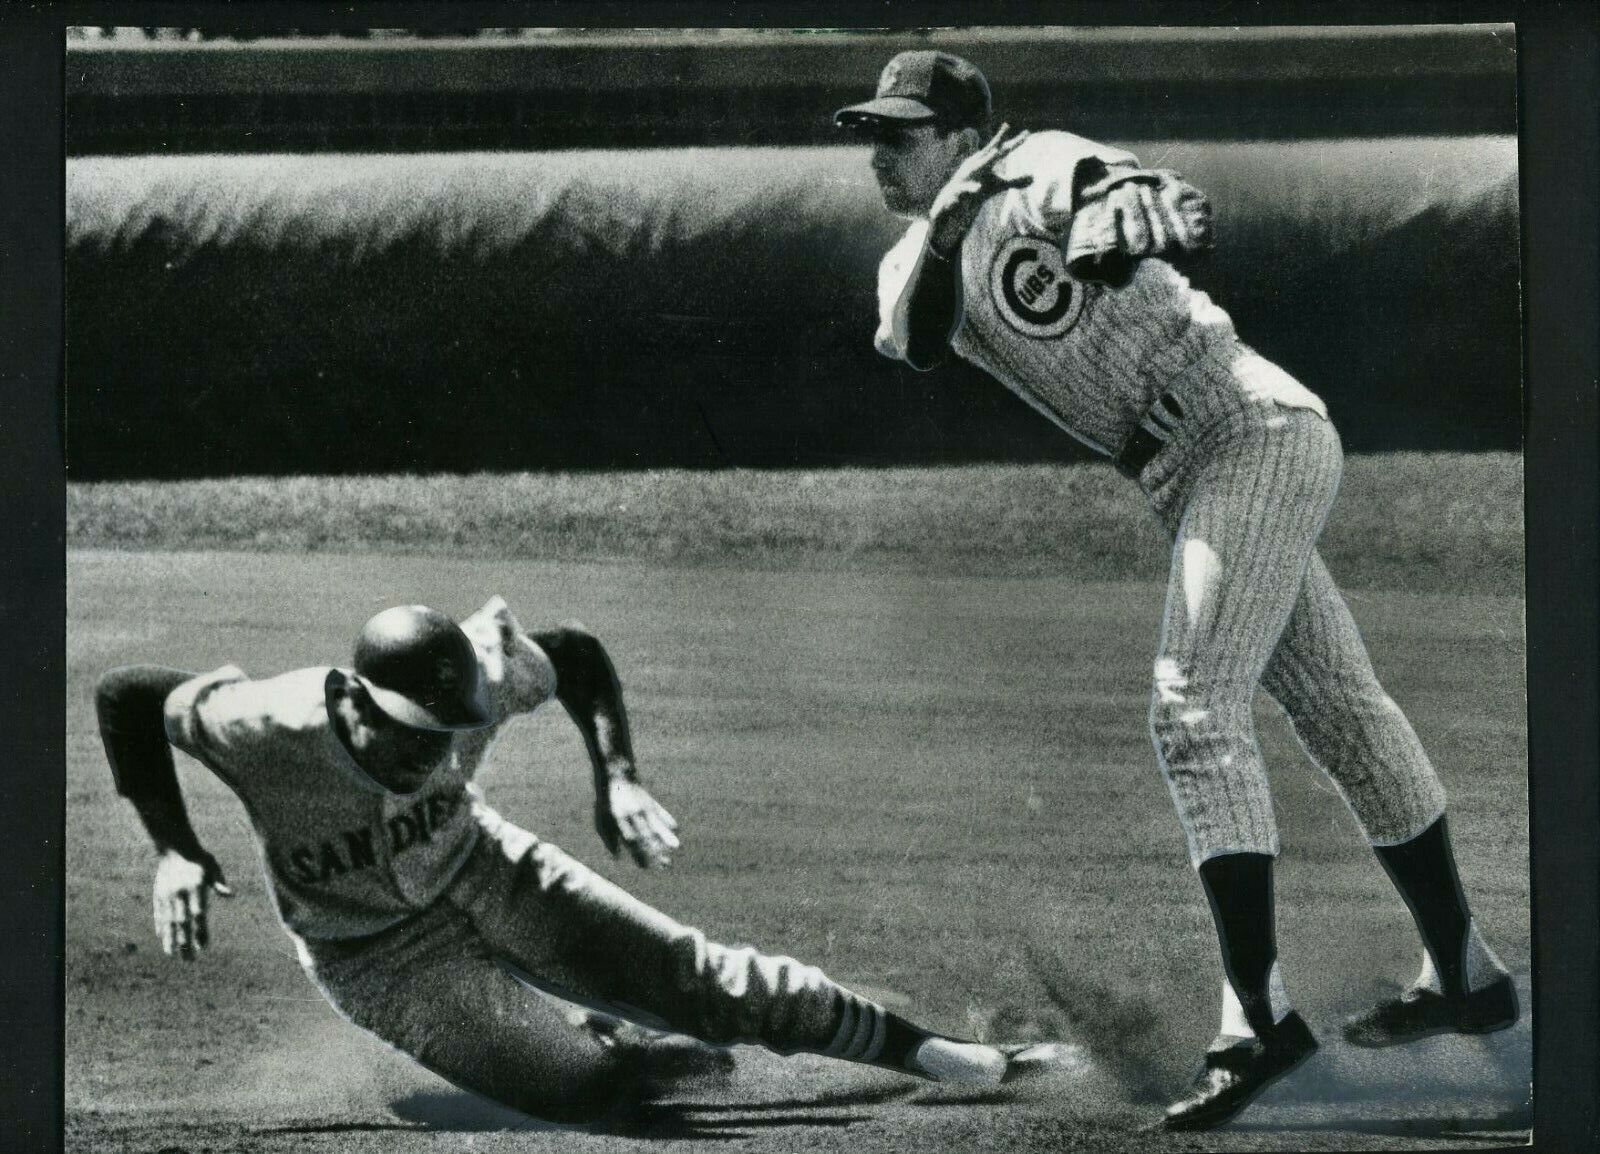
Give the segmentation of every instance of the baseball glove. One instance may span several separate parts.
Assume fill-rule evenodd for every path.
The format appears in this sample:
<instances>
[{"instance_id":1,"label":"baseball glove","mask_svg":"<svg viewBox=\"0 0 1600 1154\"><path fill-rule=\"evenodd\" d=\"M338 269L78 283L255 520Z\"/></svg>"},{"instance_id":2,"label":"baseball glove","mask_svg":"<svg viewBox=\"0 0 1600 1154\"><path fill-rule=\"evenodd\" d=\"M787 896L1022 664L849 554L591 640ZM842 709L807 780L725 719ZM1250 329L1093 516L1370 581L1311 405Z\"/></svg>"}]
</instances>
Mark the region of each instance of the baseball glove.
<instances>
[{"instance_id":1,"label":"baseball glove","mask_svg":"<svg viewBox=\"0 0 1600 1154\"><path fill-rule=\"evenodd\" d=\"M1212 210L1204 195L1174 171L1131 168L1108 169L1098 165L1085 167L1065 248L1068 269L1079 279L1117 285L1126 284L1137 261L1146 257L1201 253L1213 248Z\"/></svg>"}]
</instances>

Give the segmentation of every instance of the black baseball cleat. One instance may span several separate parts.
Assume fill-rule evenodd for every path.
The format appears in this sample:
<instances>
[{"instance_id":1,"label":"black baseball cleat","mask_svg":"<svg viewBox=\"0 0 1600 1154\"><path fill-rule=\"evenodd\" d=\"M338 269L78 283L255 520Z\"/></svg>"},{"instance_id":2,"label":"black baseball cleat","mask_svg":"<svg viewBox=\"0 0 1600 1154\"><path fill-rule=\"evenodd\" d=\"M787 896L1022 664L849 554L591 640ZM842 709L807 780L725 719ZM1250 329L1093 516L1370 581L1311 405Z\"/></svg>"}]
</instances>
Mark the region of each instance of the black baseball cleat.
<instances>
[{"instance_id":1,"label":"black baseball cleat","mask_svg":"<svg viewBox=\"0 0 1600 1154\"><path fill-rule=\"evenodd\" d=\"M1318 1050L1318 1043L1300 1014L1290 1011L1265 1038L1245 1040L1226 1048L1208 1052L1188 1095L1169 1107L1158 1128L1170 1131L1207 1130L1231 1120L1276 1081L1296 1068Z\"/></svg>"},{"instance_id":2,"label":"black baseball cleat","mask_svg":"<svg viewBox=\"0 0 1600 1154\"><path fill-rule=\"evenodd\" d=\"M1367 1048L1383 1048L1445 1033L1480 1034L1506 1029L1515 1024L1519 1016L1518 998L1511 975L1505 975L1481 989L1453 998L1420 986L1412 986L1397 997L1382 1002L1367 1012L1347 1019L1343 1026L1343 1037L1352 1045Z\"/></svg>"}]
</instances>

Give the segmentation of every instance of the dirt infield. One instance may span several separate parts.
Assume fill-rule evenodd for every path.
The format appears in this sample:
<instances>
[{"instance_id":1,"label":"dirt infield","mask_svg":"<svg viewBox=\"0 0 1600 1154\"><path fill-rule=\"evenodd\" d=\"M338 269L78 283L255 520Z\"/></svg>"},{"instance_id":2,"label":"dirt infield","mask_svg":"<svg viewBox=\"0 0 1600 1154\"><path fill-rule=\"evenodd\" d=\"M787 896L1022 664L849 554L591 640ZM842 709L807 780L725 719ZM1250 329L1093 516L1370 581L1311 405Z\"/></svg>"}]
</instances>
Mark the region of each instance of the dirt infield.
<instances>
[{"instance_id":1,"label":"dirt infield","mask_svg":"<svg viewBox=\"0 0 1600 1154\"><path fill-rule=\"evenodd\" d=\"M1272 768L1284 847L1279 883L1281 956L1291 993L1326 1043L1322 1053L1229 1129L1197 1138L1152 1137L1137 1130L1182 1083L1211 1033L1219 968L1206 910L1145 734L1146 684L1162 598L1159 586L1136 582L1068 583L1037 577L927 576L864 563L849 571L796 573L624 561L596 564L362 555L73 551L68 556L66 1095L69 1150L150 1152L720 1149L769 1151L1418 1149L1509 1145L1527 1139L1531 1041L1528 1025L1483 1040L1437 1039L1396 1052L1360 1053L1335 1042L1337 1018L1414 973L1417 948L1408 917L1330 786L1305 763L1281 717L1261 706L1262 742ZM684 826L685 850L668 872L650 876L605 859L588 824L588 776L578 735L554 709L512 725L483 780L499 809L709 934L788 951L940 1028L1000 1038L1058 1034L1086 1045L1094 1072L988 1095L952 1095L874 1071L744 1049L731 1087L668 1104L610 1133L558 1131L503 1112L452 1088L340 1021L302 977L268 907L240 805L199 766L180 764L196 825L240 893L215 916L213 950L192 966L162 958L149 926L150 855L130 809L116 797L93 731L91 681L112 664L143 659L203 670L232 659L254 674L342 658L358 622L381 605L418 599L461 614L500 591L533 627L576 616L608 641L625 682L643 769ZM1490 938L1529 994L1526 748L1521 599L1512 596L1360 590L1350 598L1380 672L1430 748L1449 790L1463 879Z\"/></svg>"}]
</instances>

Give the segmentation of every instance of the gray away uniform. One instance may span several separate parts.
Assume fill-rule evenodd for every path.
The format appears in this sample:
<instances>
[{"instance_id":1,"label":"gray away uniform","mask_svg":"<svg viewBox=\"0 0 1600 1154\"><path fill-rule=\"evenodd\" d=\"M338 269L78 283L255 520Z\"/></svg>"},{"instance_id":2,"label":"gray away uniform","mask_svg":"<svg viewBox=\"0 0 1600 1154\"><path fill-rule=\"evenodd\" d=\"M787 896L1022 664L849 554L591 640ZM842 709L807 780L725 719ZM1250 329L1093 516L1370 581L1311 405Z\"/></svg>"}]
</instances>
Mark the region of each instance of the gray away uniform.
<instances>
[{"instance_id":1,"label":"gray away uniform","mask_svg":"<svg viewBox=\"0 0 1600 1154\"><path fill-rule=\"evenodd\" d=\"M637 1012L710 1042L758 1042L783 1054L800 1050L871 1062L884 1045L885 1011L791 958L723 946L649 906L489 808L472 779L504 722L547 701L555 692L555 671L545 654L524 634L505 652L494 601L461 624L479 654L499 720L491 728L456 734L450 757L422 787L404 796L383 788L356 764L334 730L326 703L327 668L304 669L257 682L230 666L190 680L168 695L165 712L168 740L218 773L246 806L278 912L312 981L343 1015L451 1081L535 1113L558 1114L560 1103L605 1056L601 1042L563 1010L519 981L514 972L582 1001Z\"/></svg>"}]
</instances>

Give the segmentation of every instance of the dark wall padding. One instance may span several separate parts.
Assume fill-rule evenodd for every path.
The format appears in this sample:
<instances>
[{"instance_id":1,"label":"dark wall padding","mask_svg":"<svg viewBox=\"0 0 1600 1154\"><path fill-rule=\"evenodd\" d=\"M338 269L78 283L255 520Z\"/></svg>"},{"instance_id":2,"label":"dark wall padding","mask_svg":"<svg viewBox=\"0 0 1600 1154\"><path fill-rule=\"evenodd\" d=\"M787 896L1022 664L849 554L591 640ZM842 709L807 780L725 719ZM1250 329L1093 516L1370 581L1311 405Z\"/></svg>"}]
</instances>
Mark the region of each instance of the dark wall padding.
<instances>
[{"instance_id":1,"label":"dark wall padding","mask_svg":"<svg viewBox=\"0 0 1600 1154\"><path fill-rule=\"evenodd\" d=\"M860 148L384 156L212 156L73 159L67 170L68 469L76 479L237 473L793 465L1074 457L1073 447L986 377L962 366L921 376L874 354L875 265L902 225L882 209ZM1519 442L1519 342L1515 139L1486 137L1291 144L1133 144L1147 161L1179 168L1212 194L1219 215L1220 251L1190 273L1232 312L1244 337L1327 396L1351 448L1516 446Z\"/></svg>"},{"instance_id":2,"label":"dark wall padding","mask_svg":"<svg viewBox=\"0 0 1600 1154\"><path fill-rule=\"evenodd\" d=\"M127 36L67 41L65 144L69 155L195 152L381 152L618 147L739 147L837 144L831 111L864 98L891 54L910 48L938 48L964 56L986 72L999 118L1019 127L1053 125L1069 110L1074 130L1088 135L1246 140L1515 133L1517 129L1516 29L1511 24L1323 25L1289 27L1029 27L822 33L814 29L574 30L444 41L387 35L362 39L310 37L243 43L216 36L201 46Z\"/></svg>"}]
</instances>

